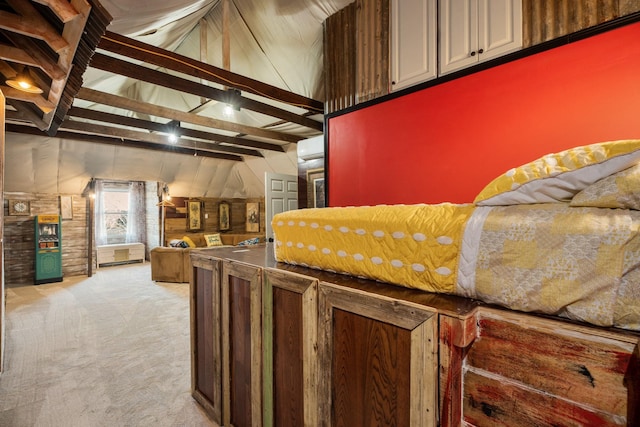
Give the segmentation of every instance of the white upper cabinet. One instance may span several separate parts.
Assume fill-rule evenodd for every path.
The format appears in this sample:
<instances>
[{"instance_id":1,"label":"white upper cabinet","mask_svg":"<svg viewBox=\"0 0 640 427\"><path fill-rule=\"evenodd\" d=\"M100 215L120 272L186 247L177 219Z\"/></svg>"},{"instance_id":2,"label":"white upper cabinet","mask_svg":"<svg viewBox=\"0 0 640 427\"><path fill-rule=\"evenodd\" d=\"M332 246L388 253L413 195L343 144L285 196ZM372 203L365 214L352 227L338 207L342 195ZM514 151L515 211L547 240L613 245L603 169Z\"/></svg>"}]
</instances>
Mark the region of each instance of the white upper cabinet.
<instances>
[{"instance_id":1,"label":"white upper cabinet","mask_svg":"<svg viewBox=\"0 0 640 427\"><path fill-rule=\"evenodd\" d=\"M441 75L445 74L518 50L522 48L522 5L521 0L441 0L439 12L440 36L440 57L439 66Z\"/></svg>"},{"instance_id":2,"label":"white upper cabinet","mask_svg":"<svg viewBox=\"0 0 640 427\"><path fill-rule=\"evenodd\" d=\"M391 70L392 90L396 90L416 84L437 77L437 0L391 0Z\"/></svg>"}]
</instances>

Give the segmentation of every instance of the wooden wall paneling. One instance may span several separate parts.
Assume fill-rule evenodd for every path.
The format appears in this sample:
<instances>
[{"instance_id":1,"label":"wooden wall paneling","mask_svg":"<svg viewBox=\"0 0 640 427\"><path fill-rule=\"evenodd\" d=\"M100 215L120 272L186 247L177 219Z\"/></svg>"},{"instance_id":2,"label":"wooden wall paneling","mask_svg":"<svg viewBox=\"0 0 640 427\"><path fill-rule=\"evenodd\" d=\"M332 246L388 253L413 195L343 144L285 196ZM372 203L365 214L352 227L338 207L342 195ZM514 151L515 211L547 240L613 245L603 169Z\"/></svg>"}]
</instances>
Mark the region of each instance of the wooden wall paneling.
<instances>
[{"instance_id":1,"label":"wooden wall paneling","mask_svg":"<svg viewBox=\"0 0 640 427\"><path fill-rule=\"evenodd\" d=\"M319 378L318 404L320 425L400 425L431 426L437 424L438 389L437 358L437 314L428 307L321 282L318 288L319 332L318 342L319 354L319 372L323 373Z\"/></svg>"},{"instance_id":2,"label":"wooden wall paneling","mask_svg":"<svg viewBox=\"0 0 640 427\"><path fill-rule=\"evenodd\" d=\"M389 93L390 53L390 9L389 0L357 0L357 7L355 31L356 31L355 50L356 58L356 103L360 103Z\"/></svg>"},{"instance_id":3,"label":"wooden wall paneling","mask_svg":"<svg viewBox=\"0 0 640 427\"><path fill-rule=\"evenodd\" d=\"M193 275L190 283L191 355L192 376L191 387L192 395L197 402L201 404L217 424L222 424L222 370L220 314L220 273L221 261L200 256L194 253L192 257Z\"/></svg>"},{"instance_id":4,"label":"wooden wall paneling","mask_svg":"<svg viewBox=\"0 0 640 427\"><path fill-rule=\"evenodd\" d=\"M265 197L258 198L197 198L204 202L204 212L206 216L204 220L204 230L201 232L205 234L219 232L219 203L225 201L230 204L231 212L231 229L224 233L233 234L246 234L246 203L259 203L260 209L260 234L264 235L265 231ZM165 218L165 237L167 242L173 239L179 239L187 233L186 226L186 217L177 217Z\"/></svg>"},{"instance_id":5,"label":"wooden wall paneling","mask_svg":"<svg viewBox=\"0 0 640 427\"><path fill-rule=\"evenodd\" d=\"M60 214L60 194L52 194L12 192L6 192L5 196L4 209L5 215L3 223L5 228L4 233L5 279L7 286L33 284L35 276L35 265L34 216L44 214ZM64 276L88 275L88 241L87 237L88 219L86 199L80 195L72 195L72 201L73 219L62 220L62 267ZM16 216L8 215L8 199L27 200L30 204L30 216Z\"/></svg>"},{"instance_id":6,"label":"wooden wall paneling","mask_svg":"<svg viewBox=\"0 0 640 427\"><path fill-rule=\"evenodd\" d=\"M264 389L264 424L281 427L318 426L318 406L317 390L318 386L317 353L317 280L303 275L267 268L264 274L263 305Z\"/></svg>"},{"instance_id":7,"label":"wooden wall paneling","mask_svg":"<svg viewBox=\"0 0 640 427\"><path fill-rule=\"evenodd\" d=\"M465 317L456 317L440 314L439 319L439 369L440 375L439 379L440 395L439 405L440 427L456 427L460 425L462 420L463 372L464 361L469 347L473 342L477 334L477 325L474 313L465 313Z\"/></svg>"},{"instance_id":8,"label":"wooden wall paneling","mask_svg":"<svg viewBox=\"0 0 640 427\"><path fill-rule=\"evenodd\" d=\"M615 19L636 12L640 10L640 0L523 0L523 46L528 47Z\"/></svg>"},{"instance_id":9,"label":"wooden wall paneling","mask_svg":"<svg viewBox=\"0 0 640 427\"><path fill-rule=\"evenodd\" d=\"M549 425L553 424L570 425L626 426L630 407L637 407L640 403L624 383L629 371L634 369L634 353L640 340L637 334L612 332L531 316L525 319L521 314L508 311L479 308L478 313L478 335L466 355L464 374L463 419L473 425ZM511 411L515 404L519 411Z\"/></svg>"},{"instance_id":10,"label":"wooden wall paneling","mask_svg":"<svg viewBox=\"0 0 640 427\"><path fill-rule=\"evenodd\" d=\"M353 2L325 20L324 25L324 58L326 98L325 105L325 113L341 110L355 104L356 82L355 68L356 48L355 30L357 5Z\"/></svg>"}]
</instances>

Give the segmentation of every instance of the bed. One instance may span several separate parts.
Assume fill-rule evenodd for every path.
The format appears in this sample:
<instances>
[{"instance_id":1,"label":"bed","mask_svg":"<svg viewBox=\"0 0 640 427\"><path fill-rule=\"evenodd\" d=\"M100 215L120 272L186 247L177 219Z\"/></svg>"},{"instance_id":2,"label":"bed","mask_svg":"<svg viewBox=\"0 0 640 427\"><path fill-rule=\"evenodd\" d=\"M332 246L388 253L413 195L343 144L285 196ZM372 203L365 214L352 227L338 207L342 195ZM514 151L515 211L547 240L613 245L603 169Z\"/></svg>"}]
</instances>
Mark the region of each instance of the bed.
<instances>
[{"instance_id":1,"label":"bed","mask_svg":"<svg viewBox=\"0 0 640 427\"><path fill-rule=\"evenodd\" d=\"M490 182L478 195L473 203L461 204L364 206L295 210L275 215L272 222L275 239L275 256L278 261L372 279L431 292L460 295L515 310L555 315L594 325L640 331L640 140L620 140L587 145L544 156L529 163L514 168Z\"/></svg>"}]
</instances>

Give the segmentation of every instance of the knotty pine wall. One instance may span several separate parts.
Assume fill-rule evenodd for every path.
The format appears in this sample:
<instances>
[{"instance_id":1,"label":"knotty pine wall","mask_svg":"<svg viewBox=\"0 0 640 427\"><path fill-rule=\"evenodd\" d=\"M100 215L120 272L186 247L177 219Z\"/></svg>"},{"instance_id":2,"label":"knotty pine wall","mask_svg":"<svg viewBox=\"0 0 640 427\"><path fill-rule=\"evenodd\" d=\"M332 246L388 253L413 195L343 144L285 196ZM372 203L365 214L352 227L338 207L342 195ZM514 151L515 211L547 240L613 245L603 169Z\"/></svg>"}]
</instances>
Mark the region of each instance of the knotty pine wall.
<instances>
[{"instance_id":1,"label":"knotty pine wall","mask_svg":"<svg viewBox=\"0 0 640 427\"><path fill-rule=\"evenodd\" d=\"M33 284L35 279L35 216L43 214L60 214L60 194L19 193L5 192L4 197L4 266L5 282L7 287ZM71 195L73 202L73 219L62 220L62 264L64 276L88 275L87 251L88 209L87 199L79 195ZM8 215L8 200L24 200L30 202L30 216Z\"/></svg>"}]
</instances>

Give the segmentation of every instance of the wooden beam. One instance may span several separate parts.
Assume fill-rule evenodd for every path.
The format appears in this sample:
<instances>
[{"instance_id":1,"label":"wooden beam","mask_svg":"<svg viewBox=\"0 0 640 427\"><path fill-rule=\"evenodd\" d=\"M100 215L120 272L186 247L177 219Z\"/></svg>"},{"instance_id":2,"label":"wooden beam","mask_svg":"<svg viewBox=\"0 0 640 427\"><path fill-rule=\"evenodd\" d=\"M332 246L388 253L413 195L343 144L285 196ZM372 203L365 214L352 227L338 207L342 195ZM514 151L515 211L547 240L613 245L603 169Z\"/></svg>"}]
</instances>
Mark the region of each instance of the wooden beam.
<instances>
[{"instance_id":1,"label":"wooden beam","mask_svg":"<svg viewBox=\"0 0 640 427\"><path fill-rule=\"evenodd\" d=\"M45 113L52 111L56 107L53 103L45 99L39 94L34 94L21 91L5 85L0 85L0 90L4 93L5 97L26 102L30 102L36 105L39 109Z\"/></svg>"},{"instance_id":2,"label":"wooden beam","mask_svg":"<svg viewBox=\"0 0 640 427\"><path fill-rule=\"evenodd\" d=\"M231 70L230 47L230 42L229 19L230 9L229 0L222 0L222 59L223 69L229 71Z\"/></svg>"},{"instance_id":3,"label":"wooden beam","mask_svg":"<svg viewBox=\"0 0 640 427\"><path fill-rule=\"evenodd\" d=\"M136 118L77 107L72 107L68 113L69 116L82 118L102 122L148 130L154 132L159 132L168 133L170 129L169 125ZM224 145L220 145L220 142L230 142L228 141L221 141L213 134L180 127L178 131L181 137L191 137L201 139L214 146L216 150L226 152L242 155L247 155L257 157L263 157L262 153L256 150L234 146ZM274 151L284 151L280 145L274 145L280 149ZM235 139L242 141L239 137ZM230 143L237 143L237 141L233 141ZM232 139L234 137L225 137Z\"/></svg>"},{"instance_id":4,"label":"wooden beam","mask_svg":"<svg viewBox=\"0 0 640 427\"><path fill-rule=\"evenodd\" d=\"M169 69L226 86L230 86L242 91L248 92L287 104L314 111L319 114L324 112L324 103L258 81L206 64L185 56L181 55L107 31L101 40L98 48Z\"/></svg>"},{"instance_id":5,"label":"wooden beam","mask_svg":"<svg viewBox=\"0 0 640 427\"><path fill-rule=\"evenodd\" d=\"M171 146L160 144L134 140L128 140L117 137L112 137L65 131L59 131L55 136L67 140L76 140L88 142L119 146L124 146L133 148L148 149L186 155L213 158L234 161L243 161L242 157L228 154L213 152L201 149L195 149L191 147ZM32 126L24 126L13 124L7 124L5 131L9 132L42 136L47 135Z\"/></svg>"},{"instance_id":6,"label":"wooden beam","mask_svg":"<svg viewBox=\"0 0 640 427\"><path fill-rule=\"evenodd\" d=\"M80 99L140 113L198 125L206 127L247 134L260 137L288 142L297 142L304 137L253 127L243 125L188 113L173 109L130 99L86 88L81 88L76 97Z\"/></svg>"},{"instance_id":7,"label":"wooden beam","mask_svg":"<svg viewBox=\"0 0 640 427\"><path fill-rule=\"evenodd\" d=\"M0 14L0 27L6 29L31 37L37 38L46 42L54 52L60 53L64 50L69 48L69 44L57 31L35 8L29 0L7 0L7 3L16 11L18 15L2 11Z\"/></svg>"},{"instance_id":8,"label":"wooden beam","mask_svg":"<svg viewBox=\"0 0 640 427\"><path fill-rule=\"evenodd\" d=\"M6 102L17 110L13 111L6 110L5 115L7 120L16 120L24 122L31 122L40 130L44 132L48 127L48 124L33 110L30 104L22 101L7 98Z\"/></svg>"},{"instance_id":9,"label":"wooden beam","mask_svg":"<svg viewBox=\"0 0 640 427\"><path fill-rule=\"evenodd\" d=\"M222 90L169 74L98 53L95 53L89 66L99 69L168 88L230 104L238 108L243 108L310 128L318 131L323 131L323 123L308 118L261 102L237 95L236 93Z\"/></svg>"},{"instance_id":10,"label":"wooden beam","mask_svg":"<svg viewBox=\"0 0 640 427\"><path fill-rule=\"evenodd\" d=\"M59 0L32 0L35 2L46 6L50 8L55 14L63 23L67 23L79 15L78 11L67 1Z\"/></svg>"},{"instance_id":11,"label":"wooden beam","mask_svg":"<svg viewBox=\"0 0 640 427\"><path fill-rule=\"evenodd\" d=\"M39 63L28 53L25 50L4 44L0 44L0 59L29 66L35 67L39 67Z\"/></svg>"},{"instance_id":12,"label":"wooden beam","mask_svg":"<svg viewBox=\"0 0 640 427\"><path fill-rule=\"evenodd\" d=\"M67 73L67 69L63 69L60 65L51 58L51 55L46 52L36 43L28 37L19 34L11 33L8 31L0 31L3 35L19 49L20 49L36 61L38 67L42 69L51 79L62 79L66 77Z\"/></svg>"}]
</instances>

